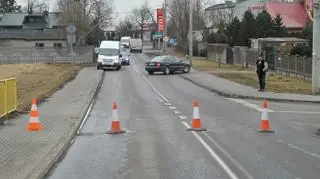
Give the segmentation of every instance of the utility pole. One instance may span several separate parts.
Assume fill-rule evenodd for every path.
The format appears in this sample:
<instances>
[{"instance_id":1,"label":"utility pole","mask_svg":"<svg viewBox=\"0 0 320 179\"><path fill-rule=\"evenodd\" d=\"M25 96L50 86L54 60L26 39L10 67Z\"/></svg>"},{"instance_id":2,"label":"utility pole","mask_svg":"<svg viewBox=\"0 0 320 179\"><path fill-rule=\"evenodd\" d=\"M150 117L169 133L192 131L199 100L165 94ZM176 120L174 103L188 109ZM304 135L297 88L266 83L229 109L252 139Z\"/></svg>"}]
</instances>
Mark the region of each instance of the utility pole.
<instances>
[{"instance_id":1,"label":"utility pole","mask_svg":"<svg viewBox=\"0 0 320 179\"><path fill-rule=\"evenodd\" d=\"M192 1L194 0L189 0L189 12L190 10L189 15L189 54L190 66L192 66L192 62L193 50L193 27L192 29L193 23L193 5Z\"/></svg>"},{"instance_id":2,"label":"utility pole","mask_svg":"<svg viewBox=\"0 0 320 179\"><path fill-rule=\"evenodd\" d=\"M164 40L165 37L167 37L167 0L164 1L164 5L163 9L164 13L163 19L164 17L163 23L164 21L164 26L163 41L163 51L166 52L167 44Z\"/></svg>"},{"instance_id":3,"label":"utility pole","mask_svg":"<svg viewBox=\"0 0 320 179\"><path fill-rule=\"evenodd\" d=\"M319 61L320 53L320 43L319 45L320 39L320 13L318 12L319 10L319 0L315 0L313 6L313 44L312 63L312 93L314 94L318 94L320 91L320 81L319 77L320 67Z\"/></svg>"}]
</instances>

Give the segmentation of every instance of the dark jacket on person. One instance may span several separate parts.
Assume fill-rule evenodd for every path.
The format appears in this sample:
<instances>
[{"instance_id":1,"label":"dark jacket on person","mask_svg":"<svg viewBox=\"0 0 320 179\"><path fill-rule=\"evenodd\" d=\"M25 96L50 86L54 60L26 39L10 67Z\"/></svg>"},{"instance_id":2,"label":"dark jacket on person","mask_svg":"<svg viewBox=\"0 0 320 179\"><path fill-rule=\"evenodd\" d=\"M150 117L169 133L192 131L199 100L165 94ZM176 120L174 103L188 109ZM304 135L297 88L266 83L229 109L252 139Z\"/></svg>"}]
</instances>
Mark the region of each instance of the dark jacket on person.
<instances>
[{"instance_id":1,"label":"dark jacket on person","mask_svg":"<svg viewBox=\"0 0 320 179\"><path fill-rule=\"evenodd\" d=\"M259 76L267 75L266 74L266 72L268 68L268 65L266 61L262 59L263 60L258 61L260 60L257 60L256 65L256 71Z\"/></svg>"}]
</instances>

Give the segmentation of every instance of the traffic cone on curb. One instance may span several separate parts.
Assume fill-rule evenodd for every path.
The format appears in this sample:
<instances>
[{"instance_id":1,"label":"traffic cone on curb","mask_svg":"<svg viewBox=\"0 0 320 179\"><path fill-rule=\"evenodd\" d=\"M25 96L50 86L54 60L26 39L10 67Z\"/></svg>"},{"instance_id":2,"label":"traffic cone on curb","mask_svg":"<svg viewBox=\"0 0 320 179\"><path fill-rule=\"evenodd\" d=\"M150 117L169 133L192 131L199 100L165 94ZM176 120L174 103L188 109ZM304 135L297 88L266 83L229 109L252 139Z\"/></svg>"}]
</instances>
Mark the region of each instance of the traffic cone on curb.
<instances>
[{"instance_id":1,"label":"traffic cone on curb","mask_svg":"<svg viewBox=\"0 0 320 179\"><path fill-rule=\"evenodd\" d=\"M268 102L269 101L265 100L263 106L262 112L261 115L260 126L260 130L257 131L260 133L274 133L274 131L270 129L270 126L268 114Z\"/></svg>"},{"instance_id":2,"label":"traffic cone on curb","mask_svg":"<svg viewBox=\"0 0 320 179\"><path fill-rule=\"evenodd\" d=\"M111 125L111 130L106 132L108 134L114 134L125 133L125 131L121 129L121 127L118 115L118 107L116 102L113 102L112 107L113 112L112 113L113 119Z\"/></svg>"},{"instance_id":3,"label":"traffic cone on curb","mask_svg":"<svg viewBox=\"0 0 320 179\"><path fill-rule=\"evenodd\" d=\"M202 128L200 117L199 108L199 103L196 99L194 102L193 108L193 112L192 127L186 130L189 131L205 131L208 129Z\"/></svg>"},{"instance_id":4,"label":"traffic cone on curb","mask_svg":"<svg viewBox=\"0 0 320 179\"><path fill-rule=\"evenodd\" d=\"M37 103L35 98L32 99L32 104L30 114L29 114L30 116L27 128L28 131L38 131L42 130L42 128L41 124L39 120L39 114L37 108Z\"/></svg>"}]
</instances>

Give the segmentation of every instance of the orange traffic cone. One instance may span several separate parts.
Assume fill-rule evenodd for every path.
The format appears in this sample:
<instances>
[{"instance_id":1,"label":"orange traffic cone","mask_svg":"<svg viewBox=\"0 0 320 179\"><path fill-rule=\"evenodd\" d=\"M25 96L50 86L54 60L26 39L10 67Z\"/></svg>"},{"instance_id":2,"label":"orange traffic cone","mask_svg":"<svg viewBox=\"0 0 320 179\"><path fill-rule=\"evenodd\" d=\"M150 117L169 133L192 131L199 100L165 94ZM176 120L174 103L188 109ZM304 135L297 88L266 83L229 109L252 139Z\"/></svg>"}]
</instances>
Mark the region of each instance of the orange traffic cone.
<instances>
[{"instance_id":1,"label":"orange traffic cone","mask_svg":"<svg viewBox=\"0 0 320 179\"><path fill-rule=\"evenodd\" d=\"M30 116L27 128L28 131L38 131L42 129L41 122L40 124L39 118L39 114L37 108L37 103L35 98L32 99L32 104L30 114Z\"/></svg>"},{"instance_id":2,"label":"orange traffic cone","mask_svg":"<svg viewBox=\"0 0 320 179\"><path fill-rule=\"evenodd\" d=\"M110 134L114 134L125 133L125 131L121 129L121 127L118 115L118 107L116 102L114 102L112 106L113 114L112 113L113 117L113 118L111 126L111 130L106 133Z\"/></svg>"},{"instance_id":3,"label":"orange traffic cone","mask_svg":"<svg viewBox=\"0 0 320 179\"><path fill-rule=\"evenodd\" d=\"M268 102L269 101L265 100L263 106L263 108L261 116L260 126L260 130L257 131L260 133L274 133L274 131L270 129L270 126L268 114Z\"/></svg>"},{"instance_id":4,"label":"orange traffic cone","mask_svg":"<svg viewBox=\"0 0 320 179\"><path fill-rule=\"evenodd\" d=\"M202 128L200 117L199 108L199 102L196 100L194 101L193 112L192 127L186 130L191 131L205 131L208 129Z\"/></svg>"}]
</instances>

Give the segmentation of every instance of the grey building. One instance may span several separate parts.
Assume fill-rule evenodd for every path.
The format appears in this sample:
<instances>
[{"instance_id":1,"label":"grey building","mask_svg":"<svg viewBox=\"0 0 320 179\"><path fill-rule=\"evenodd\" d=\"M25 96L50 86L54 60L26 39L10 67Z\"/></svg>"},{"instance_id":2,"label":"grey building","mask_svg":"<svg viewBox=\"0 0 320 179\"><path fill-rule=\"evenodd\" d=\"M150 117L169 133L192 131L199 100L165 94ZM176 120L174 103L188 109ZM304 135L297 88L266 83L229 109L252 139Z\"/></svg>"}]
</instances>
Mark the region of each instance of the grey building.
<instances>
[{"instance_id":1,"label":"grey building","mask_svg":"<svg viewBox=\"0 0 320 179\"><path fill-rule=\"evenodd\" d=\"M63 22L60 13L50 12L45 12L42 14L35 14L13 13L7 13L2 16L0 22L0 47L35 47L39 48L48 47L67 47L65 28L66 26Z\"/></svg>"}]
</instances>

